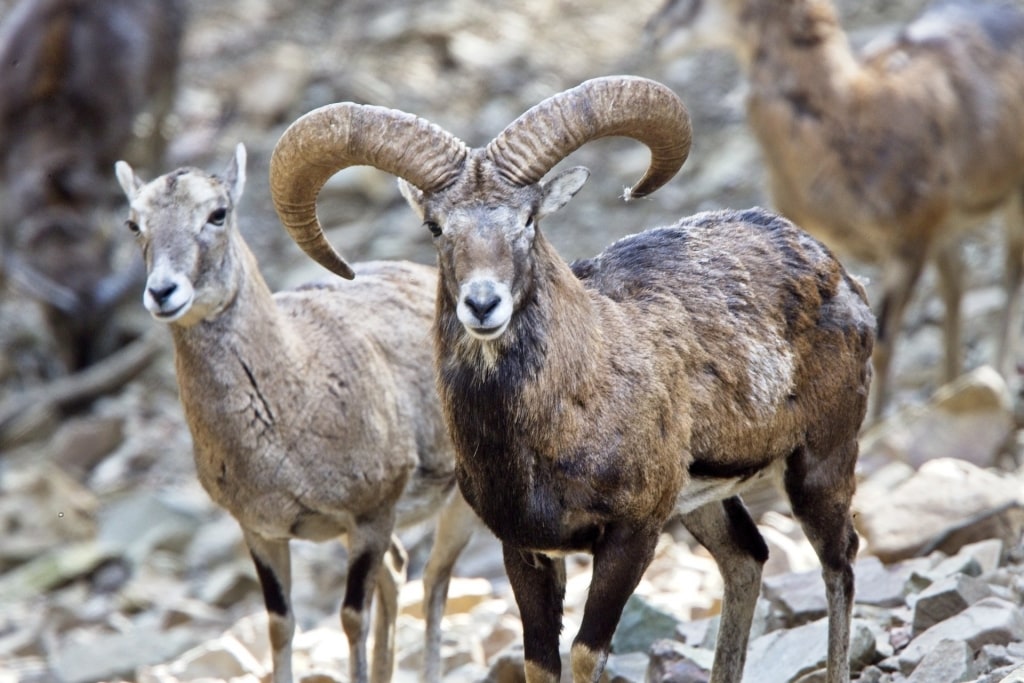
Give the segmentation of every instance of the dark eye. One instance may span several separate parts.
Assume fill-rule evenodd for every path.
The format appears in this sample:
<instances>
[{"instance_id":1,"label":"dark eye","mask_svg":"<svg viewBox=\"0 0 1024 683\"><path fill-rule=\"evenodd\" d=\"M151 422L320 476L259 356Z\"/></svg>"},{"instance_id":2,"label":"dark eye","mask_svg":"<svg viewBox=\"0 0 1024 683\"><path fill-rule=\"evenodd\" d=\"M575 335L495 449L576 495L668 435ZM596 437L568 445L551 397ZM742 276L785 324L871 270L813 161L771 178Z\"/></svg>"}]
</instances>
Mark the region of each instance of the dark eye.
<instances>
[{"instance_id":1,"label":"dark eye","mask_svg":"<svg viewBox=\"0 0 1024 683\"><path fill-rule=\"evenodd\" d=\"M219 208L215 210L208 216L207 223L217 226L222 226L226 220L227 210L224 208Z\"/></svg>"},{"instance_id":2,"label":"dark eye","mask_svg":"<svg viewBox=\"0 0 1024 683\"><path fill-rule=\"evenodd\" d=\"M139 234L140 230L140 226L135 221L128 219L125 224L128 229L134 234Z\"/></svg>"},{"instance_id":3,"label":"dark eye","mask_svg":"<svg viewBox=\"0 0 1024 683\"><path fill-rule=\"evenodd\" d=\"M442 230L440 225L433 221L425 221L424 225L431 233L434 237L438 237L442 234Z\"/></svg>"},{"instance_id":4,"label":"dark eye","mask_svg":"<svg viewBox=\"0 0 1024 683\"><path fill-rule=\"evenodd\" d=\"M531 214L528 218L525 224L525 228L529 228L533 226L535 222L535 218L533 214Z\"/></svg>"}]
</instances>

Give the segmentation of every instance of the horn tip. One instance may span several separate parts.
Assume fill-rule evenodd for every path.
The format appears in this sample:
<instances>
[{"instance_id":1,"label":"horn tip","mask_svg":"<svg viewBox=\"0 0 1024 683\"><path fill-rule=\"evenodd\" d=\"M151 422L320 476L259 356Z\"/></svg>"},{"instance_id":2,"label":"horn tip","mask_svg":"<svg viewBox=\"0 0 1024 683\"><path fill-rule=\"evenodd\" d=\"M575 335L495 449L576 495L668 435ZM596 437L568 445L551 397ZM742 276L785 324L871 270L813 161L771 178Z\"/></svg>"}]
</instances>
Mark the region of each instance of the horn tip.
<instances>
[{"instance_id":1,"label":"horn tip","mask_svg":"<svg viewBox=\"0 0 1024 683\"><path fill-rule=\"evenodd\" d=\"M336 275L345 279L350 280L354 279L355 275L354 271L348 263L338 255L334 255L329 258L317 258L316 260L325 268Z\"/></svg>"}]
</instances>

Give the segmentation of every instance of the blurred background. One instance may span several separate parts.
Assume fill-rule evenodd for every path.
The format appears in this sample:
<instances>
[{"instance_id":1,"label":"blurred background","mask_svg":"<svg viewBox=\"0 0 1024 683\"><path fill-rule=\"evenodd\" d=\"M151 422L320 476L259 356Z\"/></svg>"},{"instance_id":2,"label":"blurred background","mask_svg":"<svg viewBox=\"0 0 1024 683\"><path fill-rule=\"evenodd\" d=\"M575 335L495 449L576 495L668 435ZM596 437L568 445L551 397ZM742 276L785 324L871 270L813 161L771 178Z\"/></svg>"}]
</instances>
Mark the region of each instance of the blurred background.
<instances>
[{"instance_id":1,"label":"blurred background","mask_svg":"<svg viewBox=\"0 0 1024 683\"><path fill-rule=\"evenodd\" d=\"M611 138L591 143L562 163L589 166L592 179L572 203L541 226L567 259L589 256L621 236L705 209L769 206L758 147L745 124L744 81L731 54L704 52L666 62L644 48L641 33L662 0L518 0L425 0L414 3L391 0L187 0L175 92L165 124L162 157L133 164L147 180L183 164L219 171L238 141L248 146L248 180L240 210L240 226L273 290L317 278L323 271L301 254L279 226L267 189L267 160L282 130L302 113L325 103L348 100L404 109L435 122L475 146L484 144L522 112L542 99L594 76L629 72L663 81L681 95L693 118L695 144L680 175L648 199L626 205L618 197L646 168L647 150L634 142ZM142 279L94 320L107 341L85 360L68 361L68 347L14 266L6 267L0 286L0 681L166 680L148 669L222 633L241 618L263 612L260 593L234 521L212 505L195 480L190 440L177 399L169 336L141 307ZM332 178L321 195L318 212L331 240L350 261L385 258L434 263L430 236L397 193L394 177L357 167ZM895 398L891 414L927 410L940 383L942 308L929 271L912 303L894 362ZM993 225L966 241L969 290L964 309L967 368L974 369L992 361L1002 301L1002 237ZM303 629L323 626L335 628L346 555L339 544L294 544L296 613ZM684 567L647 586L652 595L671 585L678 612L694 617L714 614L718 587L714 566L698 548L666 552L664 567ZM854 46L894 32L920 10L922 0L837 0L840 16ZM1019 463L1018 396L1002 386L995 432L957 434L964 443L983 441L988 449L980 466L1014 474ZM458 567L458 575L487 581L454 588L506 606L493 608L495 623L513 613L494 540L477 539ZM116 272L130 273L139 266L111 166L94 219ZM777 501L769 496L752 504L777 531L788 572L817 566ZM875 434L864 462L872 468L909 457L908 438ZM18 263L18 224L4 224L3 263ZM427 540L422 532L409 537L414 578L422 565ZM879 274L851 260L846 265L873 289ZM7 168L1 199L10 205L19 170ZM11 19L15 2L0 0L0 23ZM98 95L118 101L101 80L93 82ZM151 130L153 118L133 121L134 132Z\"/></svg>"}]
</instances>

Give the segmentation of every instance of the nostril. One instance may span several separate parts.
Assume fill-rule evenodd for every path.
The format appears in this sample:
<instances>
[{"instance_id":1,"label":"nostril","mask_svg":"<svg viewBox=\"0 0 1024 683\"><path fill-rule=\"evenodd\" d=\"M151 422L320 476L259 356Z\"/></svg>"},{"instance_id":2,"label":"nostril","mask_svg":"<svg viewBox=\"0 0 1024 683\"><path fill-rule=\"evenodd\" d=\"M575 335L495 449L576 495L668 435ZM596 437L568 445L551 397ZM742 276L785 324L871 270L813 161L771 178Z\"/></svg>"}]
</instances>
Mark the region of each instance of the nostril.
<instances>
[{"instance_id":1,"label":"nostril","mask_svg":"<svg viewBox=\"0 0 1024 683\"><path fill-rule=\"evenodd\" d=\"M500 304L500 298L494 294L482 297L475 297L469 296L465 298L465 304L472 312L478 320L483 321L491 311L492 311Z\"/></svg>"},{"instance_id":2,"label":"nostril","mask_svg":"<svg viewBox=\"0 0 1024 683\"><path fill-rule=\"evenodd\" d=\"M171 283L164 286L158 287L149 287L148 290L153 299L159 304L165 303L177 289L177 284Z\"/></svg>"}]
</instances>

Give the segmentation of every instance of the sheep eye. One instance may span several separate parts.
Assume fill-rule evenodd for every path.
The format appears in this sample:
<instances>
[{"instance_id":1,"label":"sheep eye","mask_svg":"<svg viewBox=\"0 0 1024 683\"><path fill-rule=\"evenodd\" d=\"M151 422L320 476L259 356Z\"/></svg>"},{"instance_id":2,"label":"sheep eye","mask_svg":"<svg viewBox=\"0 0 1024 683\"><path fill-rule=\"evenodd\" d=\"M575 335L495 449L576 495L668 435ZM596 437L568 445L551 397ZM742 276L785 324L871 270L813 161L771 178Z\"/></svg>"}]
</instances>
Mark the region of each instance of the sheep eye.
<instances>
[{"instance_id":1,"label":"sheep eye","mask_svg":"<svg viewBox=\"0 0 1024 683\"><path fill-rule=\"evenodd\" d=\"M140 234L140 226L135 221L128 219L125 224L128 229L134 234Z\"/></svg>"},{"instance_id":2,"label":"sheep eye","mask_svg":"<svg viewBox=\"0 0 1024 683\"><path fill-rule=\"evenodd\" d=\"M208 216L207 223L217 226L222 226L226 219L227 211L223 208L219 208L215 210Z\"/></svg>"},{"instance_id":3,"label":"sheep eye","mask_svg":"<svg viewBox=\"0 0 1024 683\"><path fill-rule=\"evenodd\" d=\"M535 220L534 214L531 214L528 218L525 223L525 228L530 228L534 226Z\"/></svg>"},{"instance_id":4,"label":"sheep eye","mask_svg":"<svg viewBox=\"0 0 1024 683\"><path fill-rule=\"evenodd\" d=\"M440 225L433 221L425 221L424 225L431 233L434 237L438 237L442 234L442 230Z\"/></svg>"}]
</instances>

